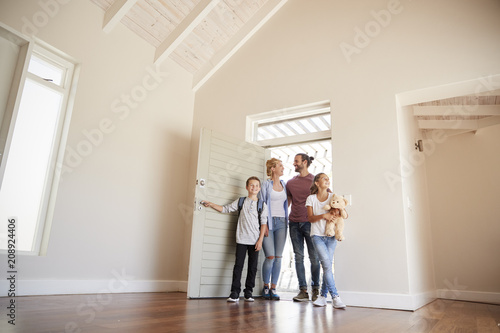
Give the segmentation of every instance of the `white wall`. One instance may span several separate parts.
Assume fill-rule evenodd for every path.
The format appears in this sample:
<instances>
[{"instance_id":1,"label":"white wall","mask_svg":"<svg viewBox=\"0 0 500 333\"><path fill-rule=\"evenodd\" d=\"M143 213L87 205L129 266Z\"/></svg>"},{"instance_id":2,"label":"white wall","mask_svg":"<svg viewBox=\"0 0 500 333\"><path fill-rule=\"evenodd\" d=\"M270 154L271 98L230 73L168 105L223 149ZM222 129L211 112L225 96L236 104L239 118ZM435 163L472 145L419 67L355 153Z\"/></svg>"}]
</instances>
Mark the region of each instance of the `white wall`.
<instances>
[{"instance_id":1,"label":"white wall","mask_svg":"<svg viewBox=\"0 0 500 333\"><path fill-rule=\"evenodd\" d=\"M398 120L401 160L401 169L399 174L388 172L386 176L391 186L395 187L400 183L403 189L403 199L408 259L408 269L410 294L415 295L414 299L416 307L420 307L435 297L436 286L434 281L435 275L434 268L432 242L432 235L428 195L426 169L426 159L433 151L426 139L425 150L421 152L415 149L415 142L424 139L413 113L413 108L407 106L398 109Z\"/></svg>"},{"instance_id":2,"label":"white wall","mask_svg":"<svg viewBox=\"0 0 500 333\"><path fill-rule=\"evenodd\" d=\"M344 300L351 304L385 307L414 308L416 294L424 292L433 285L428 243L424 245L425 252L419 256L416 242L428 233L428 227L421 228L413 223L421 217L409 218L405 211L402 185L392 187L385 177L386 172L400 173L400 158L396 98L397 93L438 85L472 79L500 72L498 35L500 7L498 1L394 1L315 1L314 6L305 1L290 0L243 48L197 92L193 126L192 166L196 165L199 129L204 126L238 138L244 138L245 116L252 114L330 99L332 108L333 182L337 192L353 194L353 204L346 227L346 241L339 246L336 253L336 273L337 285ZM347 60L340 47L348 44L358 49ZM371 31L371 37L363 38L355 31L379 28ZM415 192L415 204L423 204L424 192ZM418 275L419 267L425 267L427 273L423 277ZM394 14L383 16L381 11L387 15L389 7ZM372 11L378 12L379 25ZM194 168L190 174L194 182Z\"/></svg>"},{"instance_id":3,"label":"white wall","mask_svg":"<svg viewBox=\"0 0 500 333\"><path fill-rule=\"evenodd\" d=\"M186 286L183 258L178 249L183 247L182 236L185 232L185 221L180 209L186 196L186 187L192 124L193 94L191 88L192 78L170 60L165 61L158 70L152 65L154 48L120 24L109 34L102 33L103 11L90 1L52 1L49 9L40 7L43 1L25 1L8 0L0 2L0 21L19 31L34 32L35 36L73 57L82 65L70 129L62 183L60 184L48 252L46 257L20 257L18 261L18 294L77 293L104 291L136 291L185 290ZM95 130L103 119L109 119L114 130L100 139ZM85 136L85 132L94 134L92 152L82 157L82 147L91 140ZM119 101L127 95L133 95L128 115L126 103ZM5 293L8 288L1 287L1 293Z\"/></svg>"},{"instance_id":4,"label":"white wall","mask_svg":"<svg viewBox=\"0 0 500 333\"><path fill-rule=\"evenodd\" d=\"M443 297L463 299L474 299L481 298L485 301L500 301L500 262L497 257L500 252L500 209L498 202L500 187L500 125L480 129L476 134L470 133L449 137L443 142L437 145L435 151L427 160L427 169L436 275L436 285Z\"/></svg>"}]
</instances>

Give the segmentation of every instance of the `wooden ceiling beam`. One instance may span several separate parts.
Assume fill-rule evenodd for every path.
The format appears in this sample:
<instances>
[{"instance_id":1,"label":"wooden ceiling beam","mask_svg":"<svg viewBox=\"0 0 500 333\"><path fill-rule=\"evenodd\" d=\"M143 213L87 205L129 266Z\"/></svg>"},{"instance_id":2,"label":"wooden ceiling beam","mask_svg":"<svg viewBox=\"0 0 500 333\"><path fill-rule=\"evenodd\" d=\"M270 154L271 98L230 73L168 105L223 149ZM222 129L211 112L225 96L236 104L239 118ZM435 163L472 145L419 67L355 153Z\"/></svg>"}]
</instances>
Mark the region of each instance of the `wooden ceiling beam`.
<instances>
[{"instance_id":1,"label":"wooden ceiling beam","mask_svg":"<svg viewBox=\"0 0 500 333\"><path fill-rule=\"evenodd\" d=\"M422 116L500 116L500 105L450 105L448 106L413 106L413 113L415 117Z\"/></svg>"},{"instance_id":2,"label":"wooden ceiling beam","mask_svg":"<svg viewBox=\"0 0 500 333\"><path fill-rule=\"evenodd\" d=\"M420 129L424 129L431 130L435 129L454 130L476 130L487 127L495 125L500 124L500 116L491 116L486 118L471 120L460 119L450 120L418 120L418 124Z\"/></svg>"},{"instance_id":3,"label":"wooden ceiling beam","mask_svg":"<svg viewBox=\"0 0 500 333\"><path fill-rule=\"evenodd\" d=\"M500 74L497 74L477 79L439 86L431 87L400 93L396 95L399 106L407 106L422 103L429 102L462 96L480 96L483 94L490 96L498 90L498 82L500 82Z\"/></svg>"},{"instance_id":4,"label":"wooden ceiling beam","mask_svg":"<svg viewBox=\"0 0 500 333\"><path fill-rule=\"evenodd\" d=\"M255 13L245 25L201 68L196 73L193 78L193 90L196 91L220 68L256 33L288 0L269 0L264 5L257 13Z\"/></svg>"},{"instance_id":5,"label":"wooden ceiling beam","mask_svg":"<svg viewBox=\"0 0 500 333\"><path fill-rule=\"evenodd\" d=\"M457 129L464 130L477 130L478 125L476 120L466 120L459 119L455 120L418 120L418 124L420 129L450 129L459 130Z\"/></svg>"},{"instance_id":6,"label":"wooden ceiling beam","mask_svg":"<svg viewBox=\"0 0 500 333\"><path fill-rule=\"evenodd\" d=\"M482 97L499 96L500 94L500 89L496 89L498 90L484 91L486 92L480 92L476 94L469 95L467 96L478 97ZM497 85L498 87L498 84Z\"/></svg>"},{"instance_id":7,"label":"wooden ceiling beam","mask_svg":"<svg viewBox=\"0 0 500 333\"><path fill-rule=\"evenodd\" d=\"M479 129L500 124L500 116L491 116L493 117L489 117L480 119L477 120L478 124L478 129Z\"/></svg>"},{"instance_id":8,"label":"wooden ceiling beam","mask_svg":"<svg viewBox=\"0 0 500 333\"><path fill-rule=\"evenodd\" d=\"M445 130L440 129L438 130L432 130L426 131L424 135L426 139L432 140L436 137L444 137L446 138L466 133L474 133L477 131L475 130L470 130L472 129L465 130L461 130L459 129L455 130L451 129ZM436 131L439 131L439 134L436 134Z\"/></svg>"},{"instance_id":9,"label":"wooden ceiling beam","mask_svg":"<svg viewBox=\"0 0 500 333\"><path fill-rule=\"evenodd\" d=\"M121 20L137 2L139 0L116 0L106 12L105 11L103 26L103 30L105 33L109 33Z\"/></svg>"},{"instance_id":10,"label":"wooden ceiling beam","mask_svg":"<svg viewBox=\"0 0 500 333\"><path fill-rule=\"evenodd\" d=\"M156 49L154 63L159 64L165 60L188 36L194 29L212 10L221 0L201 0L193 9Z\"/></svg>"}]
</instances>

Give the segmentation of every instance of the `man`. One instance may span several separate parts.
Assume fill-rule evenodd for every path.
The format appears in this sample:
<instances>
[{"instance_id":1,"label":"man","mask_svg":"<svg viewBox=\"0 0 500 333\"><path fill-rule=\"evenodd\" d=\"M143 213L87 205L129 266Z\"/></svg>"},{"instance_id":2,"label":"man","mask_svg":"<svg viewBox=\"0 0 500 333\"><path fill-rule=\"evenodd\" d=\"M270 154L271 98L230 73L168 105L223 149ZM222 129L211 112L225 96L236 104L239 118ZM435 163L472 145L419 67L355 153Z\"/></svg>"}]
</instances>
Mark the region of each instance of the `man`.
<instances>
[{"instance_id":1,"label":"man","mask_svg":"<svg viewBox=\"0 0 500 333\"><path fill-rule=\"evenodd\" d=\"M309 301L309 297L304 264L304 242L306 243L311 264L312 286L312 301L316 300L319 294L320 280L320 263L310 235L311 224L308 220L307 211L305 204L307 198L310 194L310 188L313 182L314 176L308 172L308 168L314 158L302 153L295 156L294 161L295 172L299 172L299 174L287 182L286 187L287 191L288 201L291 205L291 212L289 215L289 231L295 257L295 264L300 290L299 294L292 299L295 301Z\"/></svg>"}]
</instances>

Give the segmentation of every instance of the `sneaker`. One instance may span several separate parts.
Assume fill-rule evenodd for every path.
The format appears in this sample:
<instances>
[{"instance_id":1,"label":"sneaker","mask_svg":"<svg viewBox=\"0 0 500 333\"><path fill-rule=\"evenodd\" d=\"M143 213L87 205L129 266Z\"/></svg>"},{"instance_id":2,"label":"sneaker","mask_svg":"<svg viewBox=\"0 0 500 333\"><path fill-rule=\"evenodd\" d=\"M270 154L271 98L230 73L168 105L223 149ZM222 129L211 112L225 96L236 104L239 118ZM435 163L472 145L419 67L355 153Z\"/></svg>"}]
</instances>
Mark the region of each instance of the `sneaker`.
<instances>
[{"instance_id":1,"label":"sneaker","mask_svg":"<svg viewBox=\"0 0 500 333\"><path fill-rule=\"evenodd\" d=\"M293 298L294 301L302 302L306 302L309 301L309 297L308 293L306 289L301 289L298 295Z\"/></svg>"},{"instance_id":2,"label":"sneaker","mask_svg":"<svg viewBox=\"0 0 500 333\"><path fill-rule=\"evenodd\" d=\"M270 293L271 297L271 300L280 300L280 296L277 294L275 289L271 289Z\"/></svg>"},{"instance_id":3,"label":"sneaker","mask_svg":"<svg viewBox=\"0 0 500 333\"><path fill-rule=\"evenodd\" d=\"M264 286L262 293L262 297L267 300L269 300L271 297L270 290L268 286Z\"/></svg>"},{"instance_id":4,"label":"sneaker","mask_svg":"<svg viewBox=\"0 0 500 333\"><path fill-rule=\"evenodd\" d=\"M246 302L254 302L254 298L251 296L245 296L245 298L244 298Z\"/></svg>"},{"instance_id":5,"label":"sneaker","mask_svg":"<svg viewBox=\"0 0 500 333\"><path fill-rule=\"evenodd\" d=\"M319 295L319 287L313 287L312 291L312 295L311 299L313 302L317 300Z\"/></svg>"},{"instance_id":6,"label":"sneaker","mask_svg":"<svg viewBox=\"0 0 500 333\"><path fill-rule=\"evenodd\" d=\"M340 297L341 296L336 295L332 300L333 300L333 307L336 308L345 308L346 306L342 301Z\"/></svg>"},{"instance_id":7,"label":"sneaker","mask_svg":"<svg viewBox=\"0 0 500 333\"><path fill-rule=\"evenodd\" d=\"M327 305L326 297L319 295L315 301L313 303L314 307L315 306L323 307Z\"/></svg>"},{"instance_id":8,"label":"sneaker","mask_svg":"<svg viewBox=\"0 0 500 333\"><path fill-rule=\"evenodd\" d=\"M237 294L235 293L231 293L228 299L227 298L227 302L238 302L239 300L239 298Z\"/></svg>"}]
</instances>

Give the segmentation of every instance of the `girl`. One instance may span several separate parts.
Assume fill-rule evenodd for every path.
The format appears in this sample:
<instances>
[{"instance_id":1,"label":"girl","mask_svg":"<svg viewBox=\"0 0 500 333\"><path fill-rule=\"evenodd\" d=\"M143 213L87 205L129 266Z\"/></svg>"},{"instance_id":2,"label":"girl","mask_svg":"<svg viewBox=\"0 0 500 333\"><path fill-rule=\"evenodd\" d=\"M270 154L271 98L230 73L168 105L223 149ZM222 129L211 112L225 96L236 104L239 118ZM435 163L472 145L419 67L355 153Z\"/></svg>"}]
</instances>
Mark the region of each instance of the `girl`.
<instances>
[{"instance_id":1,"label":"girl","mask_svg":"<svg viewBox=\"0 0 500 333\"><path fill-rule=\"evenodd\" d=\"M324 210L323 207L330 202L333 193L327 191L330 184L329 178L325 173L320 173L315 176L311 190L311 194L306 201L306 205L309 222L311 222L311 236L323 269L323 281L321 289L321 294L316 301L312 302L316 306L326 306L326 299L328 292L331 294L334 308L344 308L347 306L341 301L336 288L332 270L333 258L337 241L334 236L328 238L325 234L325 228L327 221L331 221L335 218L337 213L332 213Z\"/></svg>"},{"instance_id":2,"label":"girl","mask_svg":"<svg viewBox=\"0 0 500 333\"><path fill-rule=\"evenodd\" d=\"M266 162L267 174L270 178L263 185L261 192L261 196L268 208L268 233L264 239L263 244L263 248L266 258L263 264L262 275L264 286L262 293L263 299L279 300L280 298L276 291L276 285L279 278L281 267L281 259L287 235L288 205L285 183L279 178L283 175L284 169L283 163L279 159L273 158Z\"/></svg>"}]
</instances>

